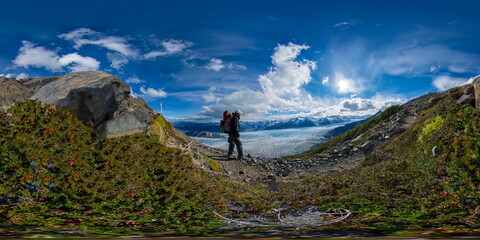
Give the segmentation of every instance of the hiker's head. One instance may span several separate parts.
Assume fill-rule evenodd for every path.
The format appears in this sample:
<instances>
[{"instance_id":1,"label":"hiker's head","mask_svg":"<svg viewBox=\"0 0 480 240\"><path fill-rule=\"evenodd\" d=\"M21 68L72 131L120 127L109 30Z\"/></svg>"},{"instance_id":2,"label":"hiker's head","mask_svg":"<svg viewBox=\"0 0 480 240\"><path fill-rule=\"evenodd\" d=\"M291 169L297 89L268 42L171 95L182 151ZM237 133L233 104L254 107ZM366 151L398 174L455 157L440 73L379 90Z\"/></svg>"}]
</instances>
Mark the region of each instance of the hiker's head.
<instances>
[{"instance_id":1,"label":"hiker's head","mask_svg":"<svg viewBox=\"0 0 480 240\"><path fill-rule=\"evenodd\" d=\"M240 115L244 113L242 112L241 111L237 109L237 110L234 111L234 115L240 116Z\"/></svg>"}]
</instances>

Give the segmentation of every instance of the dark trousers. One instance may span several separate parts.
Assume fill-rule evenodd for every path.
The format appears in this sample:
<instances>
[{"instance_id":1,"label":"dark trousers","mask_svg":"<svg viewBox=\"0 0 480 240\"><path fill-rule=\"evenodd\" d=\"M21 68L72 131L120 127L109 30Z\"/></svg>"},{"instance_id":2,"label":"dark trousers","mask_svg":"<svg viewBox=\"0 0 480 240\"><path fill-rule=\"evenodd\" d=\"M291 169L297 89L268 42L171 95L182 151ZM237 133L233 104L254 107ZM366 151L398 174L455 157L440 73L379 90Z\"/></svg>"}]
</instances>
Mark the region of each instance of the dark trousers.
<instances>
[{"instance_id":1,"label":"dark trousers","mask_svg":"<svg viewBox=\"0 0 480 240\"><path fill-rule=\"evenodd\" d=\"M242 142L241 142L239 137L235 134L229 133L229 137L228 140L229 146L228 155L230 155L233 153L234 147L236 144L238 154L238 158L242 158L243 156L243 151Z\"/></svg>"}]
</instances>

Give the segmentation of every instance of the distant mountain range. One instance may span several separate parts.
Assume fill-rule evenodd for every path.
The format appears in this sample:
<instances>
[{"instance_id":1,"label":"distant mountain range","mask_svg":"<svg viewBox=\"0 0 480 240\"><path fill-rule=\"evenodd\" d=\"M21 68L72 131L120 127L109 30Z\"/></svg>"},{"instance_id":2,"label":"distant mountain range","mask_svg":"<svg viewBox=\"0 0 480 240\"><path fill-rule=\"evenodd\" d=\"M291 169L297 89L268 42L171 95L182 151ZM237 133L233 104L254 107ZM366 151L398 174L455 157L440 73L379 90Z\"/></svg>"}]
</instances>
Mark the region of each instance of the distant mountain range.
<instances>
[{"instance_id":1,"label":"distant mountain range","mask_svg":"<svg viewBox=\"0 0 480 240\"><path fill-rule=\"evenodd\" d=\"M346 123L354 121L361 119L367 118L368 116L361 117L355 116L342 116L334 115L321 118L314 118L310 117L300 118L294 118L286 120L269 120L253 122L241 121L241 127L242 131L253 131L268 130L287 129L309 127L322 126L340 123ZM220 132L219 123L212 122L210 123L201 123L185 121L178 121L173 123L174 127L183 131L188 135L193 136L198 134L203 131L207 132L216 133Z\"/></svg>"}]
</instances>

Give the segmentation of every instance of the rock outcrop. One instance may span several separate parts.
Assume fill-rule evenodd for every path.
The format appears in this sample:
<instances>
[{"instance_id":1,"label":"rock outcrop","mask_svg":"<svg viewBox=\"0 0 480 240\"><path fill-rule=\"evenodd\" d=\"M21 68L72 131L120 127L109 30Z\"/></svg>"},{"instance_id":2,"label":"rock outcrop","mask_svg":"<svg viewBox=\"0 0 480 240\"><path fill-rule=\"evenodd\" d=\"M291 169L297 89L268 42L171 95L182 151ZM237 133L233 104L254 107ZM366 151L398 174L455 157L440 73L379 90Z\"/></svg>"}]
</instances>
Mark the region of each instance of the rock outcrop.
<instances>
[{"instance_id":1,"label":"rock outcrop","mask_svg":"<svg viewBox=\"0 0 480 240\"><path fill-rule=\"evenodd\" d=\"M86 124L91 126L103 136L108 138L129 135L145 131L151 122L154 112L143 99L135 98L130 95L130 87L117 77L104 72L94 71L89 71L85 72L77 72L55 77L35 78L26 79L19 81L10 79L4 80L0 83L0 103L2 107L7 107L16 101L29 98L40 101L44 103L53 104L66 107L78 118Z\"/></svg>"},{"instance_id":2,"label":"rock outcrop","mask_svg":"<svg viewBox=\"0 0 480 240\"><path fill-rule=\"evenodd\" d=\"M480 110L480 76L476 76L478 77L475 77L472 83L474 88L474 93L475 105L478 110Z\"/></svg>"},{"instance_id":3,"label":"rock outcrop","mask_svg":"<svg viewBox=\"0 0 480 240\"><path fill-rule=\"evenodd\" d=\"M14 79L6 78L2 78L0 82L0 106L4 108L7 108L15 102L23 99L27 99L33 94L33 90L32 90L23 84L19 82Z\"/></svg>"}]
</instances>

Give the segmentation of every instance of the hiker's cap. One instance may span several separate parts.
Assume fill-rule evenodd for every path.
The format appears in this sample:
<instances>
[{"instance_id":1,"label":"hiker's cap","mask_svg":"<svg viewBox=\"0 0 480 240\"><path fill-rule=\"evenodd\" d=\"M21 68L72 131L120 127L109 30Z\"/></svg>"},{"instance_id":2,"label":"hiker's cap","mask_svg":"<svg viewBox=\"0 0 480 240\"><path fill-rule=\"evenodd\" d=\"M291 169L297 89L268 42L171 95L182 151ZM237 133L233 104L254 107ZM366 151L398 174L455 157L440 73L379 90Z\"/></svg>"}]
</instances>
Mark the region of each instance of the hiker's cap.
<instances>
[{"instance_id":1,"label":"hiker's cap","mask_svg":"<svg viewBox=\"0 0 480 240\"><path fill-rule=\"evenodd\" d=\"M241 111L237 109L238 110L235 110L234 114L243 114L243 112L241 112Z\"/></svg>"}]
</instances>

